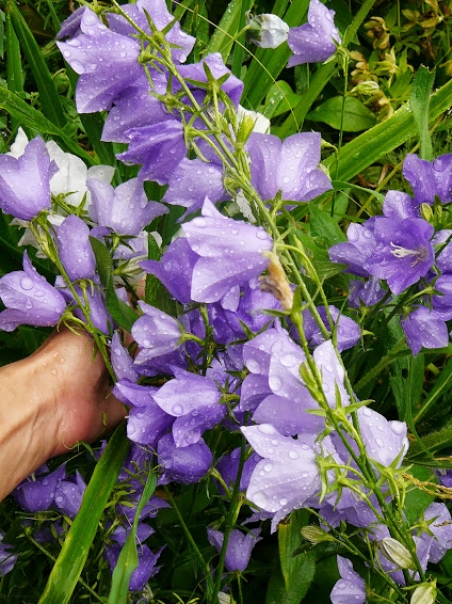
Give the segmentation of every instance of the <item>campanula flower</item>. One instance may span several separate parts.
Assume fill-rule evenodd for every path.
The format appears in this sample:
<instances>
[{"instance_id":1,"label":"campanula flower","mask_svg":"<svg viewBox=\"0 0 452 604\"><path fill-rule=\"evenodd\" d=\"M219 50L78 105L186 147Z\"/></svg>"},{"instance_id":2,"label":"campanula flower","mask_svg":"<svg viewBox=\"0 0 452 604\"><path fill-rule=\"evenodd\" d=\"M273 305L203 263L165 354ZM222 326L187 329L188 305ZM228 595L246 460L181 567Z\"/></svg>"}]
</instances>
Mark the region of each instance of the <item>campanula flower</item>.
<instances>
[{"instance_id":1,"label":"campanula flower","mask_svg":"<svg viewBox=\"0 0 452 604\"><path fill-rule=\"evenodd\" d=\"M252 529L244 534L240 529L232 529L229 535L226 551L225 564L226 569L231 572L239 571L242 572L247 568L250 560L252 551L257 542L261 540L260 535L261 529ZM220 553L222 549L224 538L224 534L218 530L212 529L207 529L208 537L210 544Z\"/></svg>"},{"instance_id":2,"label":"campanula flower","mask_svg":"<svg viewBox=\"0 0 452 604\"><path fill-rule=\"evenodd\" d=\"M330 597L333 604L364 604L366 601L366 592L364 580L355 572L351 561L341 556L337 556L337 561L339 573L341 577L336 583L331 593Z\"/></svg>"}]
</instances>

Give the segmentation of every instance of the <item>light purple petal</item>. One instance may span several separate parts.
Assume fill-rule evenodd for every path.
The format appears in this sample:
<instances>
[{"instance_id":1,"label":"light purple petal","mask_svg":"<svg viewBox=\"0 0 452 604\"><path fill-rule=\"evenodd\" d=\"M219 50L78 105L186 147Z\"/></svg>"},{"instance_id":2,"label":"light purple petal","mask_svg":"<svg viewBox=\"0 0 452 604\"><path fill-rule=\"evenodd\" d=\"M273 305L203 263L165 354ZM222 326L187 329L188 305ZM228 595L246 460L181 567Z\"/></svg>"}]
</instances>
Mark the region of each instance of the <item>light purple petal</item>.
<instances>
[{"instance_id":1,"label":"light purple petal","mask_svg":"<svg viewBox=\"0 0 452 604\"><path fill-rule=\"evenodd\" d=\"M93 250L89 239L90 233L90 229L82 219L74 215L69 215L63 222L57 231L58 251L62 263L70 280L73 281L84 279L91 279L95 276L96 262Z\"/></svg>"},{"instance_id":2,"label":"light purple petal","mask_svg":"<svg viewBox=\"0 0 452 604\"><path fill-rule=\"evenodd\" d=\"M139 306L145 315L136 320L132 328L132 335L141 348L146 350L146 358L153 358L173 351L178 347L181 334L180 327L176 320L160 310L140 301Z\"/></svg>"},{"instance_id":3,"label":"light purple petal","mask_svg":"<svg viewBox=\"0 0 452 604\"><path fill-rule=\"evenodd\" d=\"M332 604L364 604L367 598L364 580L353 570L353 566L351 561L338 555L337 558L338 567L341 578L335 585L330 596Z\"/></svg>"}]
</instances>

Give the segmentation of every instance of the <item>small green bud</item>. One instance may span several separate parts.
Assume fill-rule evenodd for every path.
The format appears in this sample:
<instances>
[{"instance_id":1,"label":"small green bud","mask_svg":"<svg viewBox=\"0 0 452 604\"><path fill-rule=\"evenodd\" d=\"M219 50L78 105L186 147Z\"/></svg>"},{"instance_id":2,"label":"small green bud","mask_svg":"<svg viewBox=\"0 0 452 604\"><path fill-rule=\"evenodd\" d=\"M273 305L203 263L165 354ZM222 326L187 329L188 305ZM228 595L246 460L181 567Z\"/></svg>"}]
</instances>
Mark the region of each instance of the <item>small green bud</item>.
<instances>
[{"instance_id":1,"label":"small green bud","mask_svg":"<svg viewBox=\"0 0 452 604\"><path fill-rule=\"evenodd\" d=\"M382 540L379 544L380 550L387 559L395 564L402 569L414 569L415 567L412 557L407 548L394 538L388 537Z\"/></svg>"},{"instance_id":2,"label":"small green bud","mask_svg":"<svg viewBox=\"0 0 452 604\"><path fill-rule=\"evenodd\" d=\"M327 541L334 541L335 539L326 531L320 527L315 525L309 525L301 528L301 534L303 538L312 543L315 544Z\"/></svg>"},{"instance_id":3,"label":"small green bud","mask_svg":"<svg viewBox=\"0 0 452 604\"><path fill-rule=\"evenodd\" d=\"M420 584L414 591L410 600L410 604L433 604L436 600L437 589L436 588L436 580L432 581L434 582Z\"/></svg>"},{"instance_id":4,"label":"small green bud","mask_svg":"<svg viewBox=\"0 0 452 604\"><path fill-rule=\"evenodd\" d=\"M420 207L420 212L423 219L431 224L433 223L434 217L433 211L432 207L428 204L424 203L422 203Z\"/></svg>"},{"instance_id":5,"label":"small green bud","mask_svg":"<svg viewBox=\"0 0 452 604\"><path fill-rule=\"evenodd\" d=\"M378 92L379 88L379 84L374 81L370 80L361 82L354 87L351 92L354 92L365 95L370 96Z\"/></svg>"}]
</instances>

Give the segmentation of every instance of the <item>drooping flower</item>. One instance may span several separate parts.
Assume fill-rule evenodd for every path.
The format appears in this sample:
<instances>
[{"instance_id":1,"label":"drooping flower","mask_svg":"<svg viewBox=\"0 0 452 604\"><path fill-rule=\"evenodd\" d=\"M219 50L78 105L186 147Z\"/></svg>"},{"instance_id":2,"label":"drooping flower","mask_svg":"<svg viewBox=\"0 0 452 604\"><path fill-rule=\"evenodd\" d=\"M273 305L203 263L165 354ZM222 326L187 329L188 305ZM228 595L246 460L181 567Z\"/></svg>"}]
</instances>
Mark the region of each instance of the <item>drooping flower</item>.
<instances>
[{"instance_id":1,"label":"drooping flower","mask_svg":"<svg viewBox=\"0 0 452 604\"><path fill-rule=\"evenodd\" d=\"M250 560L252 551L257 542L261 540L260 535L261 529L252 529L244 535L242 531L238 529L232 529L231 533L230 531L226 550L225 565L228 571L233 572L237 571L242 572L247 568ZM207 529L208 537L210 544L219 552L221 552L224 539L224 534L218 530L212 529Z\"/></svg>"},{"instance_id":2,"label":"drooping flower","mask_svg":"<svg viewBox=\"0 0 452 604\"><path fill-rule=\"evenodd\" d=\"M308 12L308 23L290 29L288 37L288 45L294 54L289 58L288 67L290 67L304 63L323 62L327 60L336 50L336 46L334 42L340 43L341 40L339 32L333 21L335 12L326 8L324 4L318 0L311 0Z\"/></svg>"},{"instance_id":3,"label":"drooping flower","mask_svg":"<svg viewBox=\"0 0 452 604\"><path fill-rule=\"evenodd\" d=\"M48 283L44 277L38 274L28 257L27 252L23 254L23 271L13 271L0 279L0 297L3 303L8 308L0 313L0 329L7 331L13 331L18 325L53 326L58 323L66 309L66 302L61 293Z\"/></svg>"},{"instance_id":4,"label":"drooping flower","mask_svg":"<svg viewBox=\"0 0 452 604\"><path fill-rule=\"evenodd\" d=\"M341 579L338 580L333 589L330 596L332 604L363 604L366 600L366 592L364 580L355 572L351 561L341 556L337 556L337 560L338 568Z\"/></svg>"},{"instance_id":5,"label":"drooping flower","mask_svg":"<svg viewBox=\"0 0 452 604\"><path fill-rule=\"evenodd\" d=\"M70 280L73 281L84 279L91 279L95 276L96 262L93 250L89 240L90 232L89 228L82 219L74 215L69 215L63 222L57 231L58 251L60 259Z\"/></svg>"},{"instance_id":6,"label":"drooping flower","mask_svg":"<svg viewBox=\"0 0 452 604\"><path fill-rule=\"evenodd\" d=\"M194 267L191 291L191 299L200 302L217 302L233 288L247 282L258 275L266 268L268 261L261 253L270 250L272 246L272 240L263 228L230 219L222 215L206 197L202 210L202 216L194 219L182 227L192 251L196 253L198 257Z\"/></svg>"},{"instance_id":7,"label":"drooping flower","mask_svg":"<svg viewBox=\"0 0 452 604\"><path fill-rule=\"evenodd\" d=\"M256 467L252 475L247 492L247 498L262 509L274 513L272 524L272 530L276 529L277 523L285 517L291 510L300 508L320 491L321 482L315 453L312 447L302 441L283 436L270 424L240 428L245 437L255 450L263 459Z\"/></svg>"},{"instance_id":8,"label":"drooping flower","mask_svg":"<svg viewBox=\"0 0 452 604\"><path fill-rule=\"evenodd\" d=\"M406 337L409 346L415 356L419 353L422 347L431 349L442 348L448 345L449 339L447 326L440 314L435 311L421 305L417 309L410 313L406 319L400 322Z\"/></svg>"},{"instance_id":9,"label":"drooping flower","mask_svg":"<svg viewBox=\"0 0 452 604\"><path fill-rule=\"evenodd\" d=\"M162 311L139 300L139 306L145 314L136 321L132 328L132 335L142 350L136 360L139 365L143 360L150 359L172 352L180 345L181 329L177 321L172 317Z\"/></svg>"},{"instance_id":10,"label":"drooping flower","mask_svg":"<svg viewBox=\"0 0 452 604\"><path fill-rule=\"evenodd\" d=\"M216 383L208 377L199 376L180 369L175 369L175 379L166 382L153 396L154 400L167 414L176 417L172 430L175 443L177 447L185 447L198 443L203 432L208 429L212 428L220 422L226 413L226 406L220 403L221 393Z\"/></svg>"},{"instance_id":11,"label":"drooping flower","mask_svg":"<svg viewBox=\"0 0 452 604\"><path fill-rule=\"evenodd\" d=\"M410 184L413 190L414 195L413 200L413 205L418 208L423 202L432 206L436 196L440 199L442 203L450 203L452 200L452 154L443 155L437 158L432 162L420 159L416 154L408 154L405 158L403 166L403 174Z\"/></svg>"},{"instance_id":12,"label":"drooping flower","mask_svg":"<svg viewBox=\"0 0 452 604\"><path fill-rule=\"evenodd\" d=\"M266 134L252 133L246 144L246 148L250 156L251 166L251 179L252 183L264 201L275 198L276 194L281 191L283 200L298 201L307 201L332 188L330 179L318 166L320 162L320 149L321 137L319 133L310 132L295 134L282 141L277 136Z\"/></svg>"},{"instance_id":13,"label":"drooping flower","mask_svg":"<svg viewBox=\"0 0 452 604\"><path fill-rule=\"evenodd\" d=\"M88 113L110 109L112 103L115 97L134 82L142 73L143 68L139 63L140 45L137 40L108 29L92 10L86 9L80 13L79 27L80 31L76 36L65 42L56 42L65 59L79 76L76 91L76 100L78 113Z\"/></svg>"},{"instance_id":14,"label":"drooping flower","mask_svg":"<svg viewBox=\"0 0 452 604\"><path fill-rule=\"evenodd\" d=\"M212 453L202 438L197 443L184 447L177 447L172 434L167 434L160 439L157 451L158 459L162 467L163 473L159 481L160 484L165 484L171 482L179 482L183 484L197 483L208 471L212 462Z\"/></svg>"},{"instance_id":15,"label":"drooping flower","mask_svg":"<svg viewBox=\"0 0 452 604\"><path fill-rule=\"evenodd\" d=\"M59 168L51 161L45 143L41 137L36 137L25 146L23 154L17 159L10 155L0 155L0 207L5 213L10 214L16 218L29 221L36 217L42 210L49 209L51 200L50 193L50 180Z\"/></svg>"}]
</instances>

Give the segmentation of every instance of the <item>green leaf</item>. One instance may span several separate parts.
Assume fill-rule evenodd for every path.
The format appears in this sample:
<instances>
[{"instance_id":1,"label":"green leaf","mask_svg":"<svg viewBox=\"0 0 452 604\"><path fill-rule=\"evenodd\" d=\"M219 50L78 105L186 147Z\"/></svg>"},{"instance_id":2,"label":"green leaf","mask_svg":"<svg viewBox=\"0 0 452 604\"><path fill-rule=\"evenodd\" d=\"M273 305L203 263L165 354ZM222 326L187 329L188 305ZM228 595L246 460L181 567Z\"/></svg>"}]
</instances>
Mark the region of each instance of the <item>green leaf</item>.
<instances>
[{"instance_id":1,"label":"green leaf","mask_svg":"<svg viewBox=\"0 0 452 604\"><path fill-rule=\"evenodd\" d=\"M270 119L292 109L299 102L301 95L293 92L290 86L287 82L280 80L271 87L266 97L265 103L261 111L264 116Z\"/></svg>"},{"instance_id":2,"label":"green leaf","mask_svg":"<svg viewBox=\"0 0 452 604\"><path fill-rule=\"evenodd\" d=\"M310 232L317 242L321 242L327 248L328 248L335 244L346 241L346 237L334 218L327 212L319 208L314 204L310 204L309 212L310 216L309 225L310 223Z\"/></svg>"},{"instance_id":3,"label":"green leaf","mask_svg":"<svg viewBox=\"0 0 452 604\"><path fill-rule=\"evenodd\" d=\"M20 11L16 4L13 0L7 0L7 11L10 12L13 25L22 50L26 58L32 74L38 88L41 106L43 112L50 121L62 128L64 127L67 121L66 117L64 113L60 98L49 70L42 54L41 50Z\"/></svg>"},{"instance_id":4,"label":"green leaf","mask_svg":"<svg viewBox=\"0 0 452 604\"><path fill-rule=\"evenodd\" d=\"M364 105L359 99L352 97L333 97L323 103L307 115L308 119L315 122L323 122L338 130L342 129L347 132L357 132L368 129L376 125L377 119L375 115L368 109Z\"/></svg>"},{"instance_id":5,"label":"green leaf","mask_svg":"<svg viewBox=\"0 0 452 604\"><path fill-rule=\"evenodd\" d=\"M108 604L127 604L130 580L133 572L138 566L139 562L137 553L136 536L138 524L142 510L154 492L157 484L157 479L156 474L151 470L148 475L144 489L135 513L133 524L125 543L120 554L112 576L112 584L108 600Z\"/></svg>"},{"instance_id":6,"label":"green leaf","mask_svg":"<svg viewBox=\"0 0 452 604\"><path fill-rule=\"evenodd\" d=\"M88 556L98 528L99 522L114 486L129 448L129 442L126 435L126 424L124 421L116 430L110 439L107 446L94 471L83 498L81 507L73 522L56 562L50 574L44 591L39 600L39 604L67 604L75 588Z\"/></svg>"},{"instance_id":7,"label":"green leaf","mask_svg":"<svg viewBox=\"0 0 452 604\"><path fill-rule=\"evenodd\" d=\"M124 302L118 298L114 284L112 261L108 248L100 241L90 236L90 240L96 259L97 267L100 279L102 284L105 288L106 292L106 305L109 312L114 321L121 327L130 333L134 322L139 318L133 309Z\"/></svg>"},{"instance_id":8,"label":"green leaf","mask_svg":"<svg viewBox=\"0 0 452 604\"><path fill-rule=\"evenodd\" d=\"M217 52L221 52L224 62L226 63L234 43L234 39L239 29L239 25L241 16L242 0L232 0L228 5L218 26L212 36L209 44L206 50L206 54Z\"/></svg>"},{"instance_id":9,"label":"green leaf","mask_svg":"<svg viewBox=\"0 0 452 604\"><path fill-rule=\"evenodd\" d=\"M430 495L421 490L416 487L408 487L405 499L404 512L408 523L412 524L417 521L418 521L422 514L435 499L435 495ZM407 472L418 480L428 482L437 482L437 477L433 474L432 470L423 466L413 465Z\"/></svg>"},{"instance_id":10,"label":"green leaf","mask_svg":"<svg viewBox=\"0 0 452 604\"><path fill-rule=\"evenodd\" d=\"M25 101L17 95L12 93L6 88L0 86L0 108L7 112L22 125L33 129L56 138L58 143L65 149L73 153L82 159L90 166L96 164L95 160L78 145L76 141L67 136L64 131L47 118L39 111L32 107Z\"/></svg>"},{"instance_id":11,"label":"green leaf","mask_svg":"<svg viewBox=\"0 0 452 604\"><path fill-rule=\"evenodd\" d=\"M388 119L360 135L342 147L338 162L338 173L336 177L338 180L347 181L355 176L377 160L404 143L413 136L415 125L413 114L408 107L402 107ZM452 81L451 79L431 96L429 116L431 121L435 120L452 106ZM323 163L326 168L333 168L337 160L336 155L331 155Z\"/></svg>"},{"instance_id":12,"label":"green leaf","mask_svg":"<svg viewBox=\"0 0 452 604\"><path fill-rule=\"evenodd\" d=\"M279 567L275 565L269 582L266 597L265 604L300 604L307 592L314 578L316 565L316 557L314 552L307 552L295 556L292 561L293 581L289 584L289 589L286 589L283 576Z\"/></svg>"},{"instance_id":13,"label":"green leaf","mask_svg":"<svg viewBox=\"0 0 452 604\"><path fill-rule=\"evenodd\" d=\"M420 140L420 158L431 161L433 158L433 149L429 129L429 105L431 92L435 77L435 69L431 72L422 65L418 69L413 80L410 97L410 105L418 132Z\"/></svg>"}]
</instances>

